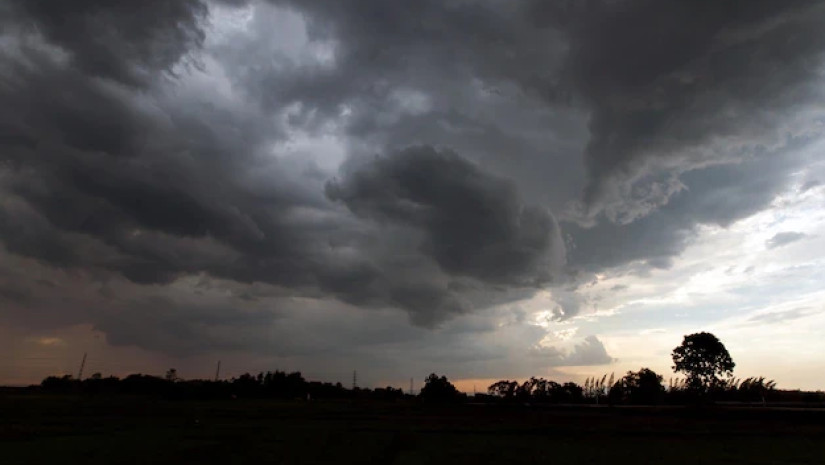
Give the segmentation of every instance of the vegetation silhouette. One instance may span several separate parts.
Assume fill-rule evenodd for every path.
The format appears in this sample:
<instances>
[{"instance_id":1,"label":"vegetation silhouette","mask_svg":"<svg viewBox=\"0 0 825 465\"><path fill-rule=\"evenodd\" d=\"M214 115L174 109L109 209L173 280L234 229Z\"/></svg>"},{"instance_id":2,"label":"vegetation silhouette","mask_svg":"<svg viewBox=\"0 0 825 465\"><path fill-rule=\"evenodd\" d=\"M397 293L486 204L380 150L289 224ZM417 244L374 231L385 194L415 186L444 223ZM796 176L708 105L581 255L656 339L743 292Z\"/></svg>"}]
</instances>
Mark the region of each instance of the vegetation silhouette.
<instances>
[{"instance_id":1,"label":"vegetation silhouette","mask_svg":"<svg viewBox=\"0 0 825 465\"><path fill-rule=\"evenodd\" d=\"M489 394L497 398L510 402L514 401L538 403L581 403L584 399L584 389L576 383L570 382L562 384L542 378L532 377L521 384L516 381L502 380L492 384L488 388Z\"/></svg>"},{"instance_id":2,"label":"vegetation silhouette","mask_svg":"<svg viewBox=\"0 0 825 465\"><path fill-rule=\"evenodd\" d=\"M425 384L420 393L420 397L427 401L442 403L461 401L465 396L458 391L453 384L449 382L446 376L439 376L432 372L425 380Z\"/></svg>"},{"instance_id":3,"label":"vegetation silhouette","mask_svg":"<svg viewBox=\"0 0 825 465\"><path fill-rule=\"evenodd\" d=\"M636 372L630 371L622 378L611 387L608 396L611 404L622 403L620 404L643 405L656 405L661 404L664 400L666 392L662 382L664 377L647 368L642 368Z\"/></svg>"},{"instance_id":4,"label":"vegetation silhouette","mask_svg":"<svg viewBox=\"0 0 825 465\"><path fill-rule=\"evenodd\" d=\"M426 403L437 404L468 402L538 405L549 404L668 405L687 405L697 401L755 403L765 405L769 402L815 403L825 401L823 392L777 391L775 382L762 377L739 379L732 377L734 363L724 345L712 334L703 332L684 336L683 342L673 350L674 372L687 374L685 378L671 378L666 386L663 382L663 376L646 367L627 373L616 381L614 374L588 377L581 386L573 382L561 383L539 377L532 377L524 381L501 380L491 384L485 394L477 394L472 397L458 391L445 375L429 374L418 397L391 386L372 389L355 387L349 389L338 383L307 381L300 372L270 371L253 374L248 373L228 380L182 380L175 369L169 369L163 377L141 374L131 374L122 379L112 376L104 377L98 372L81 381L69 375L46 377L36 389L50 393L77 393L89 395L141 395L177 399L231 399L235 398L262 399L358 399L392 401L416 398Z\"/></svg>"},{"instance_id":5,"label":"vegetation silhouette","mask_svg":"<svg viewBox=\"0 0 825 465\"><path fill-rule=\"evenodd\" d=\"M489 385L488 393L469 396L458 391L446 376L430 373L417 396L393 387L369 389L306 380L300 372L268 371L221 380L187 380L171 369L158 375L132 374L122 379L95 373L84 379L50 376L37 387L0 389L0 433L8 463L59 463L78 457L85 463L252 463L273 461L280 463L536 463L551 460L563 463L716 463L823 463L825 452L821 446L825 398L822 392L778 391L774 382L761 377L719 380L700 398L686 377L671 378L666 386L662 375L644 367L618 376L611 373L587 378L582 385L534 377L524 380L501 380Z\"/></svg>"},{"instance_id":6,"label":"vegetation silhouette","mask_svg":"<svg viewBox=\"0 0 825 465\"><path fill-rule=\"evenodd\" d=\"M726 382L732 375L735 364L724 345L714 334L704 332L685 335L682 343L673 350L672 357L674 364L673 368L676 373L685 373L688 389L697 393L705 394L720 388L724 389Z\"/></svg>"},{"instance_id":7,"label":"vegetation silhouette","mask_svg":"<svg viewBox=\"0 0 825 465\"><path fill-rule=\"evenodd\" d=\"M306 381L300 372L287 373L282 371L262 372L255 375L247 373L229 380L183 380L174 372L174 376L169 376L174 370L169 370L164 377L141 374L133 374L121 379L112 376L104 378L96 374L84 380L78 380L69 375L60 377L54 376L48 377L41 382L40 388L46 392L115 395L121 394L154 396L171 399L226 399L237 398L258 399L262 398L279 399L346 399L359 398L383 400L395 400L406 396L401 389L392 387L369 389L357 388L348 390L340 383Z\"/></svg>"}]
</instances>

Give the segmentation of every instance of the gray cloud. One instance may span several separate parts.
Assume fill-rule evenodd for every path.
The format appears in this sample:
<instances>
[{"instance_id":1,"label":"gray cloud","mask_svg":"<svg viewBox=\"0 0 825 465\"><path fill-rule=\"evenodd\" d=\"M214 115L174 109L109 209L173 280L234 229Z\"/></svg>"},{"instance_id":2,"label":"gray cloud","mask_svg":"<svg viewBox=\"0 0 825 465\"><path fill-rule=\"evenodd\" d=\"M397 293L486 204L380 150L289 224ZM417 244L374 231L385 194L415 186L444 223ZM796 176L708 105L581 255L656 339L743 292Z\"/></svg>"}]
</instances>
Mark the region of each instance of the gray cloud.
<instances>
[{"instance_id":1,"label":"gray cloud","mask_svg":"<svg viewBox=\"0 0 825 465\"><path fill-rule=\"evenodd\" d=\"M645 0L562 5L547 2L461 3L424 2L416 5L416 14L410 14L401 3L365 0L332 6L322 2L290 2L285 0L275 3L304 11L318 37L335 39L339 48L338 67L324 75L321 89L334 88L338 97L322 105L345 103L349 94L356 107L368 94L370 104L359 120L358 133L394 131L377 121L392 99L391 91L406 86L441 97L437 86L451 87L448 78L475 78L500 92L510 86L562 109L566 104L581 105L590 110L590 140L585 150L589 180L584 201L588 216L604 212L612 221L631 222L656 210L684 188L678 176L699 167L737 162L762 146L782 141L786 131L804 135L813 121L804 111L819 108L822 96L815 84L822 59L823 39L818 27L824 9L808 2L751 2L746 6L724 1L709 9L686 2L656 2ZM416 127L413 121L403 120L403 127ZM306 94L328 95L314 88ZM435 110L428 117L441 116Z\"/></svg>"},{"instance_id":2,"label":"gray cloud","mask_svg":"<svg viewBox=\"0 0 825 465\"><path fill-rule=\"evenodd\" d=\"M173 66L184 56L200 46L204 39L202 24L208 12L206 4L200 0L152 1L137 3L126 0L103 2L95 0L84 0L67 3L56 3L45 0L12 0L11 7L21 28L33 30L43 35L46 40L65 51L78 69L90 76L108 78L131 85L148 85L158 71L171 72Z\"/></svg>"},{"instance_id":3,"label":"gray cloud","mask_svg":"<svg viewBox=\"0 0 825 465\"><path fill-rule=\"evenodd\" d=\"M602 342L595 335L589 335L580 343L575 345L574 349L567 353L555 347L544 347L532 350L532 355L547 360L549 365L558 367L565 366L594 366L610 364L617 360L610 356L607 352Z\"/></svg>"},{"instance_id":4,"label":"gray cloud","mask_svg":"<svg viewBox=\"0 0 825 465\"><path fill-rule=\"evenodd\" d=\"M9 200L2 205L3 235L9 251L42 260L55 266L115 273L138 284L169 284L188 275L203 273L243 283L265 282L280 287L284 295L327 297L366 307L399 307L410 311L412 322L430 327L452 316L502 299L489 293L516 298L525 295L506 288L545 284L562 263L564 253L555 219L543 209L521 205L515 186L482 171L455 155L450 158L459 175L476 176L474 182L460 187L461 178L442 177L438 188L465 195L461 200L426 192L428 179L413 192L435 215L421 223L414 220L390 239L380 230L342 215L324 198L323 179L310 164L296 159L266 157L263 147L288 137L289 127L266 123L256 109L207 106L185 94L174 98L158 92L146 94L115 86L73 61L63 62L35 42L25 51L12 49L2 58L10 65L28 62L24 72L11 78L1 97L19 113L6 112L7 127L19 137L7 141L5 190ZM500 285L497 289L483 290L472 278ZM464 237L470 226L491 236ZM54 83L83 99L67 99ZM416 228L428 231L424 243L418 240ZM426 160L409 168L426 168ZM454 202L470 201L469 208ZM467 213L464 224L457 215Z\"/></svg>"},{"instance_id":5,"label":"gray cloud","mask_svg":"<svg viewBox=\"0 0 825 465\"><path fill-rule=\"evenodd\" d=\"M591 303L577 292L597 272L634 263L637 270L668 267L704 224L725 226L767 207L813 157L805 148L818 137L816 108L821 107L822 6L809 2L716 2L711 8L681 1L623 0L563 4L543 2L404 1L242 1L60 2L14 0L0 5L0 235L6 264L0 266L0 295L9 321L30 327L91 322L108 333L112 342L184 354L204 347L298 353L348 344L320 319L287 323L286 313L347 311L350 340L403 339L410 351L426 343L447 345L453 326L473 319L467 334L484 334L497 325L478 316L488 308L527 298L540 288L553 287L557 317L571 317ZM461 338L451 364L471 363L480 370L508 357ZM611 359L594 337L567 357L587 364ZM396 324L387 309L403 309L401 316L437 335ZM262 328L287 327L273 343ZM543 335L528 328L517 336L532 342ZM50 272L54 289L37 283ZM243 15L230 22L220 11Z\"/></svg>"},{"instance_id":6,"label":"gray cloud","mask_svg":"<svg viewBox=\"0 0 825 465\"><path fill-rule=\"evenodd\" d=\"M556 220L545 209L523 205L513 184L484 172L453 152L422 146L409 148L387 158L379 158L370 165L348 174L341 180L327 184L326 193L331 199L343 201L356 215L378 221L402 224L425 231L421 249L433 258L448 273L472 277L494 284L539 285L549 283L562 267L564 258L564 250Z\"/></svg>"},{"instance_id":7,"label":"gray cloud","mask_svg":"<svg viewBox=\"0 0 825 465\"><path fill-rule=\"evenodd\" d=\"M800 189L801 192L805 192L809 190L814 189L822 185L821 181L814 179L810 179L812 180L806 181Z\"/></svg>"},{"instance_id":8,"label":"gray cloud","mask_svg":"<svg viewBox=\"0 0 825 465\"><path fill-rule=\"evenodd\" d=\"M758 314L747 320L751 323L762 324L766 323L771 324L780 323L802 318L822 312L819 310L804 307L789 310Z\"/></svg>"},{"instance_id":9,"label":"gray cloud","mask_svg":"<svg viewBox=\"0 0 825 465\"><path fill-rule=\"evenodd\" d=\"M746 161L697 169L684 174L681 180L685 188L670 198L667 204L639 219L625 224L602 220L593 226L582 226L574 222L563 222L562 227L572 238L573 245L569 254L570 262L586 270L594 271L607 267L621 266L630 262L641 261L655 268L668 268L674 256L678 256L692 240L697 225L712 225L724 227L767 208L782 191L792 184L794 171L812 162L812 155L805 151L807 140L791 140L777 150L760 152Z\"/></svg>"},{"instance_id":10,"label":"gray cloud","mask_svg":"<svg viewBox=\"0 0 825 465\"><path fill-rule=\"evenodd\" d=\"M572 366L602 365L611 363L615 361L607 352L601 341L595 336L592 335L585 338L583 342L576 345L573 351L564 358L564 364Z\"/></svg>"},{"instance_id":11,"label":"gray cloud","mask_svg":"<svg viewBox=\"0 0 825 465\"><path fill-rule=\"evenodd\" d=\"M793 122L804 126L789 128L786 124L806 109L820 108L823 94L817 89L818 65L823 59L823 38L818 26L825 12L822 6L805 2L750 2L746 5L721 1L708 8L692 2L664 2L641 0L562 5L537 1L533 10L538 22L567 31L573 46L565 61L564 79L593 111L590 123L591 137L585 154L590 178L585 198L590 213L603 212L616 222L630 222L662 205L683 188L674 176L704 166L738 160L762 144L771 145L784 139L786 131L804 135L812 121L810 117Z\"/></svg>"},{"instance_id":12,"label":"gray cloud","mask_svg":"<svg viewBox=\"0 0 825 465\"><path fill-rule=\"evenodd\" d=\"M686 2L629 1L560 5L538 2L480 3L424 3L420 14L406 14L401 4L363 0L352 9L315 2L275 2L303 11L321 38L334 40L340 52L334 69L325 78L336 90L335 106L345 102L355 110L350 129L358 138L404 147L404 142L446 144L455 148L478 146L460 153L472 153L500 172L513 173L530 195L552 205L563 221L591 226L606 222L625 225L668 209L668 213L622 234L623 227L601 225L602 232L582 233L576 225L562 225L585 252L592 243L580 234L603 236L610 253L588 254L613 258L593 264L601 268L641 258L662 268L681 251L698 223L727 225L766 206L787 183L789 174L804 161L787 155L816 138L817 108L821 107L816 63L822 63L823 38L818 28L823 8L806 2L756 2L743 7L725 1L707 10ZM427 104L414 115L402 113L394 91L413 89ZM563 136L579 132L590 141L580 146ZM579 111L590 113L589 134L580 127ZM419 22L419 18L449 18L472 17L475 21L434 21ZM531 140L532 127L544 125L545 137ZM502 117L487 118L484 108L494 108ZM572 202L580 207L562 212L561 205ZM475 92L465 82L481 82ZM579 205L577 188L586 192ZM530 113L533 122L520 118ZM644 245L633 237L646 237ZM507 106L517 103L521 112ZM553 134L563 126L566 133ZM509 125L518 119L520 128Z\"/></svg>"},{"instance_id":13,"label":"gray cloud","mask_svg":"<svg viewBox=\"0 0 825 465\"><path fill-rule=\"evenodd\" d=\"M781 232L776 234L768 240L766 242L766 248L771 249L778 248L805 238L807 236L803 233L797 232Z\"/></svg>"}]
</instances>

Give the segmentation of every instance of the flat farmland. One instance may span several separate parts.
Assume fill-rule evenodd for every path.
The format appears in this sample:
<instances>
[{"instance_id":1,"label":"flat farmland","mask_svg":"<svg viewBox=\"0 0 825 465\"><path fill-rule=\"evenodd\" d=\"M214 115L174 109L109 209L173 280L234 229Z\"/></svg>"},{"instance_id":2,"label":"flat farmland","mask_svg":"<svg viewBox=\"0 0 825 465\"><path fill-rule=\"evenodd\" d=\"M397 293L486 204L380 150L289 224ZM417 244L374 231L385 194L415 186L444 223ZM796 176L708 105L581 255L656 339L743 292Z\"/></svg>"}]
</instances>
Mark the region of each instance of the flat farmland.
<instances>
[{"instance_id":1,"label":"flat farmland","mask_svg":"<svg viewBox=\"0 0 825 465\"><path fill-rule=\"evenodd\" d=\"M89 464L135 463L174 464L280 463L287 464L430 464L434 463L515 464L563 463L660 464L825 464L825 411L717 408L609 408L563 407L531 408L520 406L474 405L434 406L408 401L394 403L337 401L272 401L268 400L186 401L165 401L142 398L12 395L0 398L0 444L4 464L80 463Z\"/></svg>"}]
</instances>

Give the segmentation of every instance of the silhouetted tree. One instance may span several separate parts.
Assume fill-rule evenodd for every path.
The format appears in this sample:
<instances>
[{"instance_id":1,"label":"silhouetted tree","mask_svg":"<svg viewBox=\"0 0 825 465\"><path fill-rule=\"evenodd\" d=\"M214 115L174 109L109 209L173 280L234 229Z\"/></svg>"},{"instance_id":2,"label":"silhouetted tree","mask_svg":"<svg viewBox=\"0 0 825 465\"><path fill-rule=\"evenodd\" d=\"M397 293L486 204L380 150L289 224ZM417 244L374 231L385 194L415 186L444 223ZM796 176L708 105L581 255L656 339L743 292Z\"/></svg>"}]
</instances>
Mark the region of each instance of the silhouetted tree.
<instances>
[{"instance_id":1,"label":"silhouetted tree","mask_svg":"<svg viewBox=\"0 0 825 465\"><path fill-rule=\"evenodd\" d=\"M119 378L111 376L104 379L101 373L95 373L81 382L83 391L90 394L97 394L106 393L110 394L117 393L119 389Z\"/></svg>"},{"instance_id":2,"label":"silhouetted tree","mask_svg":"<svg viewBox=\"0 0 825 465\"><path fill-rule=\"evenodd\" d=\"M404 397L404 391L400 388L395 388L388 386L385 388L377 388L373 390L373 398L381 400L395 400L400 399Z\"/></svg>"},{"instance_id":3,"label":"silhouetted tree","mask_svg":"<svg viewBox=\"0 0 825 465\"><path fill-rule=\"evenodd\" d=\"M440 377L433 373L426 378L424 387L421 390L420 397L424 399L439 402L445 402L456 401L460 399L461 395L455 387L455 386L451 384L445 376Z\"/></svg>"},{"instance_id":4,"label":"silhouetted tree","mask_svg":"<svg viewBox=\"0 0 825 465\"><path fill-rule=\"evenodd\" d=\"M75 388L79 385L79 382L70 375L65 375L61 377L55 376L50 376L46 378L41 382L41 386L44 390L56 392L67 392Z\"/></svg>"},{"instance_id":5,"label":"silhouetted tree","mask_svg":"<svg viewBox=\"0 0 825 465\"><path fill-rule=\"evenodd\" d=\"M166 372L165 376L165 380L172 382L178 381L178 377L177 372L175 368L171 368Z\"/></svg>"},{"instance_id":6,"label":"silhouetted tree","mask_svg":"<svg viewBox=\"0 0 825 465\"><path fill-rule=\"evenodd\" d=\"M260 380L251 374L245 373L236 378L231 379L231 384L233 389L234 395L241 397L256 397L261 395L263 388Z\"/></svg>"},{"instance_id":7,"label":"silhouetted tree","mask_svg":"<svg viewBox=\"0 0 825 465\"><path fill-rule=\"evenodd\" d=\"M564 397L563 402L572 403L577 403L582 402L584 397L583 392L583 388L575 383L571 382L567 382L562 385L562 389Z\"/></svg>"},{"instance_id":8,"label":"silhouetted tree","mask_svg":"<svg viewBox=\"0 0 825 465\"><path fill-rule=\"evenodd\" d=\"M542 378L532 377L521 384L515 381L501 380L487 387L489 394L508 401L516 400L523 402L548 403L575 403L582 402L584 397L584 389L576 383L568 382L563 385L553 381Z\"/></svg>"},{"instance_id":9,"label":"silhouetted tree","mask_svg":"<svg viewBox=\"0 0 825 465\"><path fill-rule=\"evenodd\" d=\"M492 395L500 397L504 399L513 399L519 386L516 381L500 380L495 383L491 384L488 388L488 392Z\"/></svg>"},{"instance_id":10,"label":"silhouetted tree","mask_svg":"<svg viewBox=\"0 0 825 465\"><path fill-rule=\"evenodd\" d=\"M132 394L161 395L170 393L170 387L174 387L173 383L165 379L155 376L139 374L132 374L121 380L121 386L122 392Z\"/></svg>"},{"instance_id":11,"label":"silhouetted tree","mask_svg":"<svg viewBox=\"0 0 825 465\"><path fill-rule=\"evenodd\" d=\"M649 404L657 404L662 401L665 393L662 376L647 368L643 368L636 372L630 371L610 388L609 399L611 403Z\"/></svg>"},{"instance_id":12,"label":"silhouetted tree","mask_svg":"<svg viewBox=\"0 0 825 465\"><path fill-rule=\"evenodd\" d=\"M687 384L689 389L697 391L706 392L720 384L723 377L727 377L731 375L735 366L726 348L718 338L711 333L701 332L685 336L681 345L674 349L672 355L674 363L673 368L675 372L683 372L687 377Z\"/></svg>"},{"instance_id":13,"label":"silhouetted tree","mask_svg":"<svg viewBox=\"0 0 825 465\"><path fill-rule=\"evenodd\" d=\"M532 391L533 401L540 403L551 402L552 387L557 384L552 381L547 380L543 378L531 378L534 386Z\"/></svg>"},{"instance_id":14,"label":"silhouetted tree","mask_svg":"<svg viewBox=\"0 0 825 465\"><path fill-rule=\"evenodd\" d=\"M543 378L538 378L532 377L524 384L529 387L528 393L532 401L542 403L551 401L551 388L554 383Z\"/></svg>"},{"instance_id":15,"label":"silhouetted tree","mask_svg":"<svg viewBox=\"0 0 825 465\"><path fill-rule=\"evenodd\" d=\"M533 396L533 392L536 387L537 383L537 378L532 378L527 380L516 388L516 399L522 402L529 402Z\"/></svg>"},{"instance_id":16,"label":"silhouetted tree","mask_svg":"<svg viewBox=\"0 0 825 465\"><path fill-rule=\"evenodd\" d=\"M306 382L301 373L297 372L288 373L276 370L275 372L268 372L262 375L258 374L258 380L263 385L265 392L271 396L290 397L301 397L305 396L306 386Z\"/></svg>"}]
</instances>

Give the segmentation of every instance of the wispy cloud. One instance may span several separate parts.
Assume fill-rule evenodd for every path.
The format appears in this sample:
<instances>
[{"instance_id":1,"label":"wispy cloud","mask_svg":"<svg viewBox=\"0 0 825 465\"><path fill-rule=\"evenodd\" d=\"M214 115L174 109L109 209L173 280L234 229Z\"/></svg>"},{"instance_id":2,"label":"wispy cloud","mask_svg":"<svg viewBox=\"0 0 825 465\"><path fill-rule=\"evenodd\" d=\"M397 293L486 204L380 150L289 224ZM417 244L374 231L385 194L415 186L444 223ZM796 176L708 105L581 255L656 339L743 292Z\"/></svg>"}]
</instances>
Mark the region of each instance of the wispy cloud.
<instances>
[{"instance_id":1,"label":"wispy cloud","mask_svg":"<svg viewBox=\"0 0 825 465\"><path fill-rule=\"evenodd\" d=\"M766 247L769 249L773 249L784 246L789 244L800 240L806 237L806 234L799 232L781 232L776 234L766 242Z\"/></svg>"},{"instance_id":2,"label":"wispy cloud","mask_svg":"<svg viewBox=\"0 0 825 465\"><path fill-rule=\"evenodd\" d=\"M813 315L821 312L821 309L813 309L805 307L788 310L772 312L761 313L753 316L746 321L753 323L765 324L766 323L780 323L798 319Z\"/></svg>"}]
</instances>

